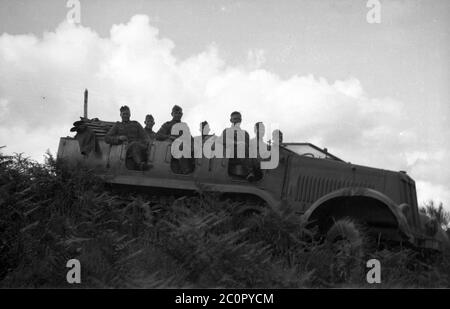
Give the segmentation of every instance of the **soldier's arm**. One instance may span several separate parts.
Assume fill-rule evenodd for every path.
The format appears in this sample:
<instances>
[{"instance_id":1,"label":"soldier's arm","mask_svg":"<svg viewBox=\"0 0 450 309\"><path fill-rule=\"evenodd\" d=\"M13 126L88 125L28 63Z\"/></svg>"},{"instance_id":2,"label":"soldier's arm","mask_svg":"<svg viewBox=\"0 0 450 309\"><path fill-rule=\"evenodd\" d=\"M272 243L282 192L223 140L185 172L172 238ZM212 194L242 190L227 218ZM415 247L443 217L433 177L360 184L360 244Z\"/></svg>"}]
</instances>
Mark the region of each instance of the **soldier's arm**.
<instances>
[{"instance_id":1,"label":"soldier's arm","mask_svg":"<svg viewBox=\"0 0 450 309\"><path fill-rule=\"evenodd\" d=\"M118 135L118 125L117 123L113 125L113 126L108 132L105 136L105 142L112 145L117 145L121 143L121 142Z\"/></svg>"},{"instance_id":2,"label":"soldier's arm","mask_svg":"<svg viewBox=\"0 0 450 309\"><path fill-rule=\"evenodd\" d=\"M170 137L169 127L167 122L163 124L156 134L156 139L160 141L163 141L169 139Z\"/></svg>"}]
</instances>

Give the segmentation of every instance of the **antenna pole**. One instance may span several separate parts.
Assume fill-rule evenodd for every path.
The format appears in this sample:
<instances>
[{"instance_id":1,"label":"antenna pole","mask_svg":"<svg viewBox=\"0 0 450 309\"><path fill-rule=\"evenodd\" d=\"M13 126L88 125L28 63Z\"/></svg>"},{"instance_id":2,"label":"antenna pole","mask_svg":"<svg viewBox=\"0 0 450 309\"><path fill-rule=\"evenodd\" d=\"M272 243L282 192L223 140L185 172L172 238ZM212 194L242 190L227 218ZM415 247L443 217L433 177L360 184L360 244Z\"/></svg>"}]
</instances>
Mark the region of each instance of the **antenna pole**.
<instances>
[{"instance_id":1,"label":"antenna pole","mask_svg":"<svg viewBox=\"0 0 450 309\"><path fill-rule=\"evenodd\" d=\"M89 90L85 89L84 94L84 118L87 119L88 117L88 91Z\"/></svg>"}]
</instances>

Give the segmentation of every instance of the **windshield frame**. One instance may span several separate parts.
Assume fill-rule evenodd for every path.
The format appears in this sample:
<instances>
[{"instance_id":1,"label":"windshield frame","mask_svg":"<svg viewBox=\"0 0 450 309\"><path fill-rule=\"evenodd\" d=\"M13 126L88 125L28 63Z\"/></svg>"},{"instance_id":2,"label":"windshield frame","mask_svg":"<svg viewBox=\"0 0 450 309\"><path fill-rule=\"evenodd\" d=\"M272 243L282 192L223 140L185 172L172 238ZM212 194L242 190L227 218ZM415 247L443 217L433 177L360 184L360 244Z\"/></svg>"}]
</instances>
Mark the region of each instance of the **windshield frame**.
<instances>
[{"instance_id":1,"label":"windshield frame","mask_svg":"<svg viewBox=\"0 0 450 309\"><path fill-rule=\"evenodd\" d=\"M305 146L310 147L315 150L321 153L325 156L325 158L317 157L314 158L319 159L332 159L338 161L344 162L343 160L330 153L324 149L322 149L315 145L310 143L309 143L308 143L288 142L290 143L282 143L281 146L287 150L301 156L303 154L298 153L295 151L288 148L286 147L289 146Z\"/></svg>"}]
</instances>

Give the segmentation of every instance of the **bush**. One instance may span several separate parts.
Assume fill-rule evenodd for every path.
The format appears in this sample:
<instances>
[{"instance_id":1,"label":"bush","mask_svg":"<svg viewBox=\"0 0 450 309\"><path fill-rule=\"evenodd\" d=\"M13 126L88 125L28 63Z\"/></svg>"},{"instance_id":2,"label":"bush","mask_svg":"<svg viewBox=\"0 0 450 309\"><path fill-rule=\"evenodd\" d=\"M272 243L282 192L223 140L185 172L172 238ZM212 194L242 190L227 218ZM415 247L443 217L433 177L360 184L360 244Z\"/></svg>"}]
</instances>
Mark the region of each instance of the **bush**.
<instances>
[{"instance_id":1,"label":"bush","mask_svg":"<svg viewBox=\"0 0 450 309\"><path fill-rule=\"evenodd\" d=\"M88 170L69 170L48 155L45 164L39 164L19 154L12 156L0 155L0 287L73 287L66 282L66 261L75 258L80 261L82 269L82 284L75 287L116 288L175 288L179 287L198 288L291 288L314 287L367 287L365 263L362 259L345 282L338 280L334 273L337 261L334 251L328 246L313 240L311 231L307 230L292 209L285 207L279 212L268 209L245 216L237 215L235 210L241 206L237 201L225 200L218 195L201 193L197 195L178 198L165 195L149 195L134 193L117 193L108 188ZM444 256L440 262L424 264L415 253L407 250L389 251L374 252L371 257L379 259L382 265L382 287L450 287L450 257ZM339 256L339 263L345 263L346 256Z\"/></svg>"}]
</instances>

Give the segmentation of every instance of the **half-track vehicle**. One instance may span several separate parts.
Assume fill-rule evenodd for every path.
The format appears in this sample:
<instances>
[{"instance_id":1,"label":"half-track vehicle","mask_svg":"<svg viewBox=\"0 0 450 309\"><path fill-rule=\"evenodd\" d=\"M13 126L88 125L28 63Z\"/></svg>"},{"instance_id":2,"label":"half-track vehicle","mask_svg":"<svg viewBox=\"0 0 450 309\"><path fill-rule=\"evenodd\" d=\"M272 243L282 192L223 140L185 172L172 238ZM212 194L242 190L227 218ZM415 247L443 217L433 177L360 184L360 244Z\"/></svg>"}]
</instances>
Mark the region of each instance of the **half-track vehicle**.
<instances>
[{"instance_id":1,"label":"half-track vehicle","mask_svg":"<svg viewBox=\"0 0 450 309\"><path fill-rule=\"evenodd\" d=\"M96 119L90 120L84 117L77 123L87 126L95 133L95 148L87 154L81 149L79 141L73 137L64 137L60 139L57 157L73 165L80 164L93 170L107 182L112 184L138 186L142 188L197 191L200 185L205 190L238 196L251 196L260 200L267 206L276 210L288 204L311 225L317 226L320 233L326 234L339 219L349 218L363 224L375 237L410 245L417 248L442 250L445 244L442 231L438 226L419 211L415 182L407 173L374 168L345 162L329 152L310 143L283 143L279 148L279 162L276 168L262 170L260 179L251 182L230 172L228 158L201 158L193 159L193 169L188 173L180 173L173 169L173 157L171 153L171 142L154 140L148 147L148 162L154 166L147 171L133 170L127 161L126 144L112 145L105 143L104 135L115 122L107 122Z\"/></svg>"}]
</instances>

